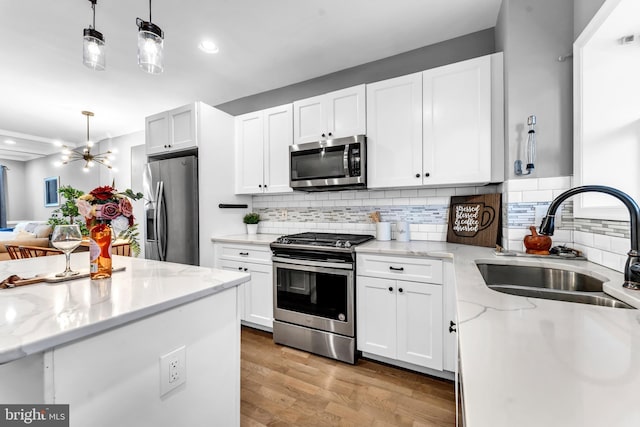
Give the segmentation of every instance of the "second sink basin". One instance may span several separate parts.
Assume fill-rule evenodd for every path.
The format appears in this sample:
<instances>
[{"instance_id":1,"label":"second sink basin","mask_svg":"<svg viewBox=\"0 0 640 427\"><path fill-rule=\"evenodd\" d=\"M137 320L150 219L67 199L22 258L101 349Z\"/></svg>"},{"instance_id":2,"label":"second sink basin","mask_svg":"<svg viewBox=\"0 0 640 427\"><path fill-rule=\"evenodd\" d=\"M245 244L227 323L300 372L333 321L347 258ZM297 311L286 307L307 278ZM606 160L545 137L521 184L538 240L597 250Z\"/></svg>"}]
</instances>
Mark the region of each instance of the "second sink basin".
<instances>
[{"instance_id":1,"label":"second sink basin","mask_svg":"<svg viewBox=\"0 0 640 427\"><path fill-rule=\"evenodd\" d=\"M504 293L526 297L530 297L621 308L633 308L633 307L608 295L603 292L603 280L592 276L572 271L554 268L534 266L494 264L477 262L476 264L488 287L493 290Z\"/></svg>"}]
</instances>

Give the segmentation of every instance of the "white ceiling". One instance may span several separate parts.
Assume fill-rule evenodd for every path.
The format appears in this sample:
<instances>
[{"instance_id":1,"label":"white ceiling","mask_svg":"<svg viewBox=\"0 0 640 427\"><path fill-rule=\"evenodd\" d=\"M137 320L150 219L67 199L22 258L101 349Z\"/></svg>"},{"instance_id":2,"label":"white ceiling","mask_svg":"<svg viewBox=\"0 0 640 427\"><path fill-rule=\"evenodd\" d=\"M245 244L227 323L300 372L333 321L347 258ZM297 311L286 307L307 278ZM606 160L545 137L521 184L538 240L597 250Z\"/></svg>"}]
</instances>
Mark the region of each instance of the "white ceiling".
<instances>
[{"instance_id":1,"label":"white ceiling","mask_svg":"<svg viewBox=\"0 0 640 427\"><path fill-rule=\"evenodd\" d=\"M0 158L27 160L59 151L55 141L76 145L85 143L86 121L80 110L91 110L96 114L91 120L91 138L96 141L141 130L146 116L197 100L213 105L284 86L495 26L501 0L183 0L179 1L157 0L153 2L153 21L165 31L165 72L160 75L149 75L138 68L136 57L137 17L149 20L147 0L123 1L98 0L96 8L96 29L104 34L107 45L107 69L102 72L92 71L82 65L82 30L91 24L91 9L89 0L0 0ZM204 36L219 44L220 52L214 55L203 54L196 46ZM16 141L13 145L4 144L6 139Z\"/></svg>"}]
</instances>

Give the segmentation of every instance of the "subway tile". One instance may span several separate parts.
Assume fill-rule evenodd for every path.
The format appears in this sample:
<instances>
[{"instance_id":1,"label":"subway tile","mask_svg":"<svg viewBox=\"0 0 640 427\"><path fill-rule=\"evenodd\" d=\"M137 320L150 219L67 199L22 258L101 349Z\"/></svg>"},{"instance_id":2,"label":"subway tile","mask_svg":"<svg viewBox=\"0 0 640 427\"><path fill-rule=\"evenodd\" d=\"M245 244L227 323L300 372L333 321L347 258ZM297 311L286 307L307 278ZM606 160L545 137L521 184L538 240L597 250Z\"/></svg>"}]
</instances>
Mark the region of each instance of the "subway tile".
<instances>
[{"instance_id":1,"label":"subway tile","mask_svg":"<svg viewBox=\"0 0 640 427\"><path fill-rule=\"evenodd\" d=\"M418 197L418 190L416 189L403 189L405 190L401 190L401 197L408 197L406 198Z\"/></svg>"},{"instance_id":2,"label":"subway tile","mask_svg":"<svg viewBox=\"0 0 640 427\"><path fill-rule=\"evenodd\" d=\"M543 190L561 190L563 191L569 189L571 185L571 181L569 176L565 176L562 177L539 178L538 183L538 189Z\"/></svg>"},{"instance_id":3,"label":"subway tile","mask_svg":"<svg viewBox=\"0 0 640 427\"><path fill-rule=\"evenodd\" d=\"M397 197L392 199L392 204L395 206L405 206L410 204L410 199L408 198Z\"/></svg>"},{"instance_id":4,"label":"subway tile","mask_svg":"<svg viewBox=\"0 0 640 427\"><path fill-rule=\"evenodd\" d=\"M538 180L534 178L525 178L521 179L514 179L508 181L508 191L527 191L538 190Z\"/></svg>"},{"instance_id":5,"label":"subway tile","mask_svg":"<svg viewBox=\"0 0 640 427\"><path fill-rule=\"evenodd\" d=\"M464 196L473 195L477 194L477 190L476 187L458 187L460 188L455 188L455 195L458 196Z\"/></svg>"},{"instance_id":6,"label":"subway tile","mask_svg":"<svg viewBox=\"0 0 640 427\"><path fill-rule=\"evenodd\" d=\"M365 191L357 191L355 197L356 195L356 199L369 199L370 197L369 192Z\"/></svg>"},{"instance_id":7,"label":"subway tile","mask_svg":"<svg viewBox=\"0 0 640 427\"><path fill-rule=\"evenodd\" d=\"M628 238L615 237L611 237L611 251L619 254L626 255L630 249L630 239Z\"/></svg>"},{"instance_id":8,"label":"subway tile","mask_svg":"<svg viewBox=\"0 0 640 427\"><path fill-rule=\"evenodd\" d=\"M598 234L594 234L593 237L594 244L593 245L595 248L600 249L606 251L611 251L611 241L609 236Z\"/></svg>"},{"instance_id":9,"label":"subway tile","mask_svg":"<svg viewBox=\"0 0 640 427\"><path fill-rule=\"evenodd\" d=\"M427 197L427 204L431 206L438 205L443 205L448 206L450 203L450 198L448 197Z\"/></svg>"},{"instance_id":10,"label":"subway tile","mask_svg":"<svg viewBox=\"0 0 640 427\"><path fill-rule=\"evenodd\" d=\"M410 198L409 201L409 205L416 206L423 206L427 204L427 198L425 197L417 197L415 198Z\"/></svg>"},{"instance_id":11,"label":"subway tile","mask_svg":"<svg viewBox=\"0 0 640 427\"><path fill-rule=\"evenodd\" d=\"M392 198L401 197L402 193L402 191L400 190L385 190L384 193L384 198Z\"/></svg>"},{"instance_id":12,"label":"subway tile","mask_svg":"<svg viewBox=\"0 0 640 427\"><path fill-rule=\"evenodd\" d=\"M338 194L340 194L340 198L348 200L351 200L356 198L356 192L354 191L342 191L337 193Z\"/></svg>"},{"instance_id":13,"label":"subway tile","mask_svg":"<svg viewBox=\"0 0 640 427\"><path fill-rule=\"evenodd\" d=\"M624 257L614 253L606 251L602 251L602 262L601 264L607 267L620 272L624 272L625 265L626 261L626 257Z\"/></svg>"},{"instance_id":14,"label":"subway tile","mask_svg":"<svg viewBox=\"0 0 640 427\"><path fill-rule=\"evenodd\" d=\"M586 233L581 231L577 231L575 232L574 233L574 239L576 243L586 246L590 247L594 247L594 238L592 233Z\"/></svg>"},{"instance_id":15,"label":"subway tile","mask_svg":"<svg viewBox=\"0 0 640 427\"><path fill-rule=\"evenodd\" d=\"M436 191L436 197L441 197L452 196L456 195L456 189L454 188L437 188Z\"/></svg>"},{"instance_id":16,"label":"subway tile","mask_svg":"<svg viewBox=\"0 0 640 427\"><path fill-rule=\"evenodd\" d=\"M329 192L328 195L328 199L331 200L338 200L342 199L342 195L338 192Z\"/></svg>"},{"instance_id":17,"label":"subway tile","mask_svg":"<svg viewBox=\"0 0 640 427\"><path fill-rule=\"evenodd\" d=\"M418 189L418 197L432 197L436 196L436 190L434 189Z\"/></svg>"},{"instance_id":18,"label":"subway tile","mask_svg":"<svg viewBox=\"0 0 640 427\"><path fill-rule=\"evenodd\" d=\"M551 190L537 190L533 191L522 191L522 202L549 202L553 200L553 194Z\"/></svg>"},{"instance_id":19,"label":"subway tile","mask_svg":"<svg viewBox=\"0 0 640 427\"><path fill-rule=\"evenodd\" d=\"M320 201L329 199L329 193L327 192L319 192L315 193L315 200L320 200Z\"/></svg>"},{"instance_id":20,"label":"subway tile","mask_svg":"<svg viewBox=\"0 0 640 427\"><path fill-rule=\"evenodd\" d=\"M507 193L507 202L510 203L517 203L522 202L522 192L518 191L510 191Z\"/></svg>"}]
</instances>

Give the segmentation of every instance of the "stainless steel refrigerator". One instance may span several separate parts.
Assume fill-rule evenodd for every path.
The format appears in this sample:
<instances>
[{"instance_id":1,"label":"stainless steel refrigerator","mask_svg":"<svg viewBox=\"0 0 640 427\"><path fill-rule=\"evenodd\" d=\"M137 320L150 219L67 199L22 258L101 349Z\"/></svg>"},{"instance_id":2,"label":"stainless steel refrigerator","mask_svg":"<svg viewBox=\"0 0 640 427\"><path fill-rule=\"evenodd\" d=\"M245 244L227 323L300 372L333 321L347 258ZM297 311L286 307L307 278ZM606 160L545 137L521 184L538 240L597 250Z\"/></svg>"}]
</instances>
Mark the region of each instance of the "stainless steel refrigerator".
<instances>
[{"instance_id":1,"label":"stainless steel refrigerator","mask_svg":"<svg viewBox=\"0 0 640 427\"><path fill-rule=\"evenodd\" d=\"M149 259L174 262L193 265L198 265L199 261L198 178L198 165L196 156L188 156L152 161L145 165L143 179L145 210L145 258Z\"/></svg>"}]
</instances>

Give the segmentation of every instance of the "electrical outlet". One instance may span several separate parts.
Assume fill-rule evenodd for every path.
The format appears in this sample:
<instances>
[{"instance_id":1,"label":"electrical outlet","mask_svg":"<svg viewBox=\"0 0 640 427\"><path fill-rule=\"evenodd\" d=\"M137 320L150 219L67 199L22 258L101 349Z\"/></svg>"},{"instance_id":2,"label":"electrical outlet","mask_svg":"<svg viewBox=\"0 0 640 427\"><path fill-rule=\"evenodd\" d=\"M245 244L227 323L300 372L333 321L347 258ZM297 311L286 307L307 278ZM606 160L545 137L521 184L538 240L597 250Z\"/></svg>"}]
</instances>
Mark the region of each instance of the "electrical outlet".
<instances>
[{"instance_id":1,"label":"electrical outlet","mask_svg":"<svg viewBox=\"0 0 640 427\"><path fill-rule=\"evenodd\" d=\"M163 396L186 382L186 347L182 346L160 357L160 396Z\"/></svg>"}]
</instances>

